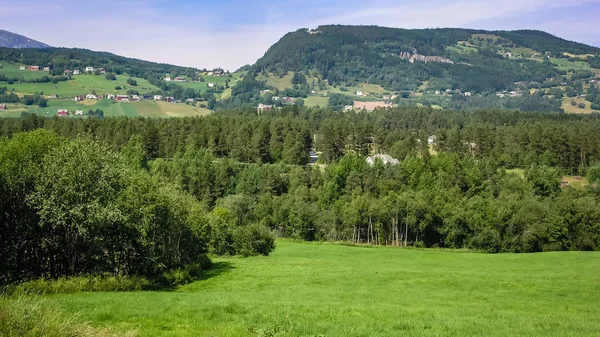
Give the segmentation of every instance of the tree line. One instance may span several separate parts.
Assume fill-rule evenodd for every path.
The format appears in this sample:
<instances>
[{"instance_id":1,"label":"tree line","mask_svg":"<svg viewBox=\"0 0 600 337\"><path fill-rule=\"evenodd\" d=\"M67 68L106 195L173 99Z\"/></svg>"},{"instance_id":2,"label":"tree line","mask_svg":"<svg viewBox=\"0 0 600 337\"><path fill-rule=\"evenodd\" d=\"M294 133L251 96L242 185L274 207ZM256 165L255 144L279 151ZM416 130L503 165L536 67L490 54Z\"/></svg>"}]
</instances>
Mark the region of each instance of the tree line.
<instances>
[{"instance_id":1,"label":"tree line","mask_svg":"<svg viewBox=\"0 0 600 337\"><path fill-rule=\"evenodd\" d=\"M195 264L205 266L209 263L206 253L252 255L269 253L273 248L273 239L269 232L258 224L225 227L221 224L231 217L229 210L223 210L219 218L208 213L207 209L193 196L180 190L178 185L157 179L147 171L147 156L140 137L135 135L117 152L104 143L89 135L81 135L69 141L46 129L16 134L9 139L0 139L0 284L4 284L43 277L52 278L67 276L108 273L113 275L138 276L157 278L167 272Z\"/></svg>"}]
</instances>

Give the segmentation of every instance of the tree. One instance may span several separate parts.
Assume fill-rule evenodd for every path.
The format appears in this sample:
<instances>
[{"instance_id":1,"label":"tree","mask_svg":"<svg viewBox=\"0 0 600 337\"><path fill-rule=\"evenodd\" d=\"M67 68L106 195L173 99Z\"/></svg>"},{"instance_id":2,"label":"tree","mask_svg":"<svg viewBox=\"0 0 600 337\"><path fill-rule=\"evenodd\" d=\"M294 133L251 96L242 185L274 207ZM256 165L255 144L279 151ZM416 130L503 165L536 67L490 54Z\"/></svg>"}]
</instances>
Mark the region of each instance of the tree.
<instances>
[{"instance_id":1,"label":"tree","mask_svg":"<svg viewBox=\"0 0 600 337\"><path fill-rule=\"evenodd\" d=\"M133 86L137 86L138 84L137 85L137 80L134 79L130 77L130 78L127 79L127 84Z\"/></svg>"},{"instance_id":2,"label":"tree","mask_svg":"<svg viewBox=\"0 0 600 337\"><path fill-rule=\"evenodd\" d=\"M117 79L114 73L109 73L108 71L105 75L105 79L111 81L115 81Z\"/></svg>"},{"instance_id":3,"label":"tree","mask_svg":"<svg viewBox=\"0 0 600 337\"><path fill-rule=\"evenodd\" d=\"M303 98L300 97L295 100L294 104L299 107L304 107L305 102Z\"/></svg>"}]
</instances>

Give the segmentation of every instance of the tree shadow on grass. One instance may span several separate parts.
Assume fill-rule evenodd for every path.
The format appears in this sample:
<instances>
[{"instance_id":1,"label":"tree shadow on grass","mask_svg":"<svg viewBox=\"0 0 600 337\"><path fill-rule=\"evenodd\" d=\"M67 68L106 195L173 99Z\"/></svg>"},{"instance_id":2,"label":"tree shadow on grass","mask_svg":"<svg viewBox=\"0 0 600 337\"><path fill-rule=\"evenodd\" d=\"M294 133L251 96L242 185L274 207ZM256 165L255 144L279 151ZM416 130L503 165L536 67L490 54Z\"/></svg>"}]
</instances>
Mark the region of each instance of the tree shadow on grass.
<instances>
[{"instance_id":1,"label":"tree shadow on grass","mask_svg":"<svg viewBox=\"0 0 600 337\"><path fill-rule=\"evenodd\" d=\"M199 277L195 278L195 281L203 281L213 277L219 276L220 275L226 273L235 268L232 263L224 261L220 261L212 264L212 266L210 269L202 271Z\"/></svg>"}]
</instances>

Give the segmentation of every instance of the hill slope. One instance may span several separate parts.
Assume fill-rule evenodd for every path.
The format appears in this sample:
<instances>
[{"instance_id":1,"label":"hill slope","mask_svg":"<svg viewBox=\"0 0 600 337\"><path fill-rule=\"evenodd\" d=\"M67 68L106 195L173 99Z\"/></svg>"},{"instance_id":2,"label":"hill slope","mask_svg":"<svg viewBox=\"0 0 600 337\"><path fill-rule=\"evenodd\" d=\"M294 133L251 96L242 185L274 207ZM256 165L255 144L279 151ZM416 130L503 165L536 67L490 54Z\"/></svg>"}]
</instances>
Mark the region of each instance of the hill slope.
<instances>
[{"instance_id":1,"label":"hill slope","mask_svg":"<svg viewBox=\"0 0 600 337\"><path fill-rule=\"evenodd\" d=\"M522 83L536 83L534 87L551 88L568 81L593 78L598 73L600 48L565 40L544 32L530 30L508 31L490 31L463 29L424 29L412 30L371 26L345 26L333 25L319 27L314 30L301 29L285 35L260 58L252 68L248 77L234 93L245 95L243 100L238 99L236 104L261 100L259 96L249 94L248 89L275 89L285 96L308 98L309 94L326 95L333 93L345 93L364 98L369 94L380 94L383 100L384 94L400 96L404 91L414 95L448 91L472 94L494 94L504 91L512 92Z\"/></svg>"},{"instance_id":2,"label":"hill slope","mask_svg":"<svg viewBox=\"0 0 600 337\"><path fill-rule=\"evenodd\" d=\"M50 46L44 43L31 39L27 37L4 30L0 30L0 47L9 48L49 48Z\"/></svg>"}]
</instances>

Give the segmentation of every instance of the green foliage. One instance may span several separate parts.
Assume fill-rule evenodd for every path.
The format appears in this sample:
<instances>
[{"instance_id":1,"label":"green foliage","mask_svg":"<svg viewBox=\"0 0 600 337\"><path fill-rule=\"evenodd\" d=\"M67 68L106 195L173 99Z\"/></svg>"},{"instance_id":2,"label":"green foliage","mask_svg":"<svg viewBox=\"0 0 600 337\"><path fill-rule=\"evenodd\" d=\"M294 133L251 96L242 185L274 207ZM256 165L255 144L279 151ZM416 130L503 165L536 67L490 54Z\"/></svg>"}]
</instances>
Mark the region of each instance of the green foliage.
<instances>
[{"instance_id":1,"label":"green foliage","mask_svg":"<svg viewBox=\"0 0 600 337\"><path fill-rule=\"evenodd\" d=\"M116 77L114 73L106 73L105 75L105 79L111 81L116 81L117 78Z\"/></svg>"},{"instance_id":2,"label":"green foliage","mask_svg":"<svg viewBox=\"0 0 600 337\"><path fill-rule=\"evenodd\" d=\"M26 296L21 296L17 298L7 299L0 296L0 335L7 337L100 337L123 336L136 336L134 332L121 331L115 333L107 329L97 329L77 318L72 315L68 315L58 309L55 302L50 301L46 299L42 299Z\"/></svg>"},{"instance_id":3,"label":"green foliage","mask_svg":"<svg viewBox=\"0 0 600 337\"><path fill-rule=\"evenodd\" d=\"M261 255L268 256L275 248L275 238L264 225L256 224L237 228L233 234L234 246L236 253L246 257L256 255Z\"/></svg>"},{"instance_id":4,"label":"green foliage","mask_svg":"<svg viewBox=\"0 0 600 337\"><path fill-rule=\"evenodd\" d=\"M133 86L137 86L137 82L136 80L132 78L128 78L127 80L127 84Z\"/></svg>"}]
</instances>

